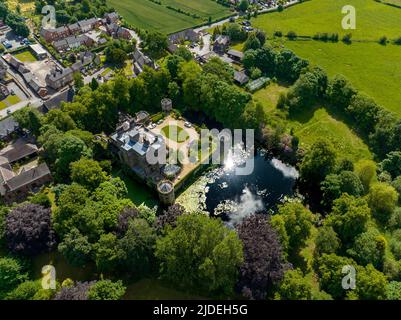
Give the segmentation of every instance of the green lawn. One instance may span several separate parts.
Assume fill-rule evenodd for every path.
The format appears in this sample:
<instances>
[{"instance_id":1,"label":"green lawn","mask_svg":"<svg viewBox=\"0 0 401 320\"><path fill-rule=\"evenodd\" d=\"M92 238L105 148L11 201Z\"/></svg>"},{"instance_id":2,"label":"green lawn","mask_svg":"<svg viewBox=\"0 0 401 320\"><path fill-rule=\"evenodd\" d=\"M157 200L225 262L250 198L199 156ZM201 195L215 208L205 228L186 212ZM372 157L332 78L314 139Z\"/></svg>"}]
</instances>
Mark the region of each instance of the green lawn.
<instances>
[{"instance_id":1,"label":"green lawn","mask_svg":"<svg viewBox=\"0 0 401 320\"><path fill-rule=\"evenodd\" d=\"M285 34L289 31L294 31L299 35L312 36L319 32L338 33L340 36L349 33L353 33L353 39L370 40L376 40L385 35L389 38L396 38L401 36L401 30L400 26L401 16L401 10L393 7L370 0L311 0L309 1L289 8L280 13L278 12L261 15L257 18L252 20L253 26L263 29L270 35L276 30L280 30ZM351 5L355 7L356 11L356 30L343 30L341 23L344 16L341 11L344 5Z\"/></svg>"},{"instance_id":2,"label":"green lawn","mask_svg":"<svg viewBox=\"0 0 401 320\"><path fill-rule=\"evenodd\" d=\"M300 114L287 117L283 116L276 108L276 104L280 93L288 90L287 88L276 84L272 84L267 87L255 93L254 97L257 101L261 102L267 113L268 117L275 117L279 116L285 119L286 126L289 130L293 130L295 135L299 137L300 141L300 146L307 149L320 138L324 138L332 142L340 157L347 157L356 162L361 159L372 159L372 155L367 146L346 124L337 119L322 107L316 108L311 107L310 109L305 111Z\"/></svg>"},{"instance_id":3,"label":"green lawn","mask_svg":"<svg viewBox=\"0 0 401 320\"><path fill-rule=\"evenodd\" d=\"M206 22L210 15L213 19L221 18L230 14L230 10L211 0L162 0L162 6L147 0L108 0L107 3L118 11L125 19L129 23L140 28L162 32L167 34L172 33ZM184 11L195 13L202 18L194 18L178 12L168 9L165 5L169 5L176 8L180 8Z\"/></svg>"},{"instance_id":4,"label":"green lawn","mask_svg":"<svg viewBox=\"0 0 401 320\"><path fill-rule=\"evenodd\" d=\"M131 178L126 176L122 171L123 170L113 171L112 176L115 177L120 177L124 181L126 186L128 190L128 198L137 206L144 204L148 206L148 207L152 207L158 204L157 200L153 193L142 183L138 182Z\"/></svg>"},{"instance_id":5,"label":"green lawn","mask_svg":"<svg viewBox=\"0 0 401 320\"><path fill-rule=\"evenodd\" d=\"M355 87L371 96L380 104L384 107L400 115L401 115L401 46L390 45L384 46L374 43L354 43L350 45L346 45L342 43L325 43L317 41L286 41L285 46L291 49L300 56L307 59L312 63L320 66L326 70L330 76L337 74L342 74L348 78Z\"/></svg>"},{"instance_id":6,"label":"green lawn","mask_svg":"<svg viewBox=\"0 0 401 320\"><path fill-rule=\"evenodd\" d=\"M174 125L167 125L161 129L161 131L168 139L181 143L187 140L189 137L188 133L182 128L178 126Z\"/></svg>"},{"instance_id":7,"label":"green lawn","mask_svg":"<svg viewBox=\"0 0 401 320\"><path fill-rule=\"evenodd\" d=\"M29 50L25 50L15 54L13 55L18 59L23 62L34 62L38 60L36 58Z\"/></svg>"},{"instance_id":8,"label":"green lawn","mask_svg":"<svg viewBox=\"0 0 401 320\"><path fill-rule=\"evenodd\" d=\"M0 110L4 109L17 103L21 101L21 100L18 96L14 95L9 95L8 97L0 101Z\"/></svg>"}]
</instances>

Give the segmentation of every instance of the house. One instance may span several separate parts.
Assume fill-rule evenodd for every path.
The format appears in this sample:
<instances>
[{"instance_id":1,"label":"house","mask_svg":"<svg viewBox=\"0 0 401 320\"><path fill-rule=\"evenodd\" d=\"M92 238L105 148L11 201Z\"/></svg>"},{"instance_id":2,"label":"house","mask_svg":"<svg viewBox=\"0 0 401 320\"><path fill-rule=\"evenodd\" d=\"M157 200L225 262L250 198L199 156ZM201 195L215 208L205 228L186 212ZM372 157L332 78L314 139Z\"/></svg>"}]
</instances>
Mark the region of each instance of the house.
<instances>
[{"instance_id":1,"label":"house","mask_svg":"<svg viewBox=\"0 0 401 320\"><path fill-rule=\"evenodd\" d=\"M0 80L2 80L6 77L7 71L7 67L0 59Z\"/></svg>"},{"instance_id":2,"label":"house","mask_svg":"<svg viewBox=\"0 0 401 320\"><path fill-rule=\"evenodd\" d=\"M168 38L169 43L176 44L180 44L186 41L194 42L198 42L200 38L200 34L196 32L192 29L188 29L181 31L171 35Z\"/></svg>"},{"instance_id":3,"label":"house","mask_svg":"<svg viewBox=\"0 0 401 320\"><path fill-rule=\"evenodd\" d=\"M30 192L34 192L39 191L40 187L52 181L52 177L49 169L45 162L39 164L35 161L38 155L38 149L36 145L29 143L22 139L19 140L0 151L0 194L4 202L8 204L15 202L23 201L28 196ZM15 163L25 163L29 161L29 165L23 166L19 169L15 168Z\"/></svg>"},{"instance_id":4,"label":"house","mask_svg":"<svg viewBox=\"0 0 401 320\"><path fill-rule=\"evenodd\" d=\"M70 68L56 68L51 71L51 73L46 76L45 80L47 85L51 88L57 90L69 84L73 81L73 70Z\"/></svg>"},{"instance_id":5,"label":"house","mask_svg":"<svg viewBox=\"0 0 401 320\"><path fill-rule=\"evenodd\" d=\"M87 19L79 21L78 24L80 28L82 33L84 33L99 27L101 24L101 20L97 18L89 18L91 19Z\"/></svg>"},{"instance_id":6,"label":"house","mask_svg":"<svg viewBox=\"0 0 401 320\"><path fill-rule=\"evenodd\" d=\"M62 51L66 50L69 46L66 40L64 39L60 39L62 40L58 40L53 43L53 47L58 51Z\"/></svg>"},{"instance_id":7,"label":"house","mask_svg":"<svg viewBox=\"0 0 401 320\"><path fill-rule=\"evenodd\" d=\"M42 36L45 40L45 41L50 43L51 42L63 39L71 34L71 32L69 28L65 26L62 26L55 29L46 29L42 27L40 32L40 36Z\"/></svg>"},{"instance_id":8,"label":"house","mask_svg":"<svg viewBox=\"0 0 401 320\"><path fill-rule=\"evenodd\" d=\"M133 59L134 63L134 70L136 74L140 74L145 66L145 65L155 69L157 68L156 64L148 57L144 54L138 49L136 49L134 53Z\"/></svg>"},{"instance_id":9,"label":"house","mask_svg":"<svg viewBox=\"0 0 401 320\"><path fill-rule=\"evenodd\" d=\"M0 121L0 140L5 141L9 140L10 139L12 134L19 131L20 128L18 122L11 116L8 117L1 120Z\"/></svg>"},{"instance_id":10,"label":"house","mask_svg":"<svg viewBox=\"0 0 401 320\"><path fill-rule=\"evenodd\" d=\"M7 54L7 55L3 57L9 64L17 70L18 70L21 65L23 65L23 62L22 62L18 59L12 55L11 54Z\"/></svg>"},{"instance_id":11,"label":"house","mask_svg":"<svg viewBox=\"0 0 401 320\"><path fill-rule=\"evenodd\" d=\"M48 56L47 52L41 45L37 44L32 44L34 45L30 45L30 49L35 57L39 60L42 60L47 58Z\"/></svg>"},{"instance_id":12,"label":"house","mask_svg":"<svg viewBox=\"0 0 401 320\"><path fill-rule=\"evenodd\" d=\"M223 35L219 35L216 39L213 44L213 51L219 54L224 54L228 47L230 43L230 39L229 36Z\"/></svg>"},{"instance_id":13,"label":"house","mask_svg":"<svg viewBox=\"0 0 401 320\"><path fill-rule=\"evenodd\" d=\"M119 27L116 34L116 38L119 39L131 40L132 38L132 36L130 32L127 28L121 27Z\"/></svg>"},{"instance_id":14,"label":"house","mask_svg":"<svg viewBox=\"0 0 401 320\"><path fill-rule=\"evenodd\" d=\"M237 84L241 85L241 86L245 84L249 81L249 77L246 74L244 70L240 71L234 71L234 80Z\"/></svg>"},{"instance_id":15,"label":"house","mask_svg":"<svg viewBox=\"0 0 401 320\"><path fill-rule=\"evenodd\" d=\"M153 164L148 161L148 155L158 156L166 156L167 152L166 144L164 139L161 135L157 135L136 121L131 122L127 121L118 127L116 132L110 136L111 144L114 151L118 156L121 162L125 164L133 173L150 184L155 185L160 181L162 168L163 164L157 162Z\"/></svg>"},{"instance_id":16,"label":"house","mask_svg":"<svg viewBox=\"0 0 401 320\"><path fill-rule=\"evenodd\" d=\"M231 49L229 51L228 49L227 55L233 60L237 62L241 62L244 56L243 52L237 50Z\"/></svg>"},{"instance_id":17,"label":"house","mask_svg":"<svg viewBox=\"0 0 401 320\"><path fill-rule=\"evenodd\" d=\"M10 95L10 92L7 86L2 84L0 84L0 98L1 100L5 98Z\"/></svg>"},{"instance_id":18,"label":"house","mask_svg":"<svg viewBox=\"0 0 401 320\"><path fill-rule=\"evenodd\" d=\"M117 13L115 12L111 12L113 13L106 13L104 16L105 19L108 25L109 24L115 23L119 21L119 17Z\"/></svg>"},{"instance_id":19,"label":"house","mask_svg":"<svg viewBox=\"0 0 401 320\"><path fill-rule=\"evenodd\" d=\"M72 102L75 94L73 87L71 87L66 90L62 91L43 103L43 105L38 109L43 113L47 113L52 110L55 109L60 109L62 105L62 103L68 102Z\"/></svg>"}]
</instances>

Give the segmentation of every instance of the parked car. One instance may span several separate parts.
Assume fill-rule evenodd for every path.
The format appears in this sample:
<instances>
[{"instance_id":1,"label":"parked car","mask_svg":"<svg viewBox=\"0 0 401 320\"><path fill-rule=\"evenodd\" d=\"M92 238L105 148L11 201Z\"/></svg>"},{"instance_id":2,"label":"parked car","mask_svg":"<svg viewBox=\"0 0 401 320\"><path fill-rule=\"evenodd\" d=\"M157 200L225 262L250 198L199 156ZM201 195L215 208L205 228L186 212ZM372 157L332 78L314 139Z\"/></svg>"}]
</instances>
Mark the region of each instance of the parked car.
<instances>
[{"instance_id":1,"label":"parked car","mask_svg":"<svg viewBox=\"0 0 401 320\"><path fill-rule=\"evenodd\" d=\"M191 123L186 121L184 124L185 127L187 128L191 128L192 126L192 124Z\"/></svg>"},{"instance_id":2,"label":"parked car","mask_svg":"<svg viewBox=\"0 0 401 320\"><path fill-rule=\"evenodd\" d=\"M6 49L8 49L12 48L12 44L8 41L6 40L2 42L2 43Z\"/></svg>"},{"instance_id":3,"label":"parked car","mask_svg":"<svg viewBox=\"0 0 401 320\"><path fill-rule=\"evenodd\" d=\"M163 119L159 119L161 120L157 121L157 125L158 125L162 124L164 120Z\"/></svg>"}]
</instances>

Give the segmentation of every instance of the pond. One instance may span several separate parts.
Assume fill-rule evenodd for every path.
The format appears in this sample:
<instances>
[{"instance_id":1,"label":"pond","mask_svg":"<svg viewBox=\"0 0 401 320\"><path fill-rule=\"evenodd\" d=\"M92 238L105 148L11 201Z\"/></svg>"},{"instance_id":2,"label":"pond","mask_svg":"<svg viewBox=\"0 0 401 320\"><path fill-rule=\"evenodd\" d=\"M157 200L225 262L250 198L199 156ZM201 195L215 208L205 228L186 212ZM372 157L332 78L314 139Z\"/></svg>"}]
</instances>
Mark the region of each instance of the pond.
<instances>
[{"instance_id":1,"label":"pond","mask_svg":"<svg viewBox=\"0 0 401 320\"><path fill-rule=\"evenodd\" d=\"M239 222L245 217L257 212L263 211L267 212L274 209L287 198L294 196L294 187L298 174L297 170L275 158L270 158L264 150L258 150L251 155L246 155L242 149L229 153L222 166L206 173L196 182L178 197L177 202L181 204L191 211L198 210L208 211L213 216L220 216L227 224L232 226ZM246 165L250 165L253 160L253 171L247 175L237 175L235 169Z\"/></svg>"}]
</instances>

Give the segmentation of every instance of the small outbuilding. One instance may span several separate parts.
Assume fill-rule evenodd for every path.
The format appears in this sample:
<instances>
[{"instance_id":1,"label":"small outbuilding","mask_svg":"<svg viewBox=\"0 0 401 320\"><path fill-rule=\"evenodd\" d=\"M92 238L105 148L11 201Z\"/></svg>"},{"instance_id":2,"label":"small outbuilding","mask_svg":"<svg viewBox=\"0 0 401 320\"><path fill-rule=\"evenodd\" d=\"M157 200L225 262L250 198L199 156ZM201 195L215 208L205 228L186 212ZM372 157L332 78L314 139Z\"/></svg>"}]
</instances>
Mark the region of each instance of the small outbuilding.
<instances>
[{"instance_id":1,"label":"small outbuilding","mask_svg":"<svg viewBox=\"0 0 401 320\"><path fill-rule=\"evenodd\" d=\"M30 45L30 49L35 57L39 60L42 60L47 58L48 56L47 52L41 45L37 44L32 44L34 45Z\"/></svg>"}]
</instances>

